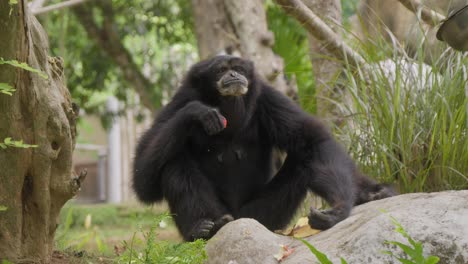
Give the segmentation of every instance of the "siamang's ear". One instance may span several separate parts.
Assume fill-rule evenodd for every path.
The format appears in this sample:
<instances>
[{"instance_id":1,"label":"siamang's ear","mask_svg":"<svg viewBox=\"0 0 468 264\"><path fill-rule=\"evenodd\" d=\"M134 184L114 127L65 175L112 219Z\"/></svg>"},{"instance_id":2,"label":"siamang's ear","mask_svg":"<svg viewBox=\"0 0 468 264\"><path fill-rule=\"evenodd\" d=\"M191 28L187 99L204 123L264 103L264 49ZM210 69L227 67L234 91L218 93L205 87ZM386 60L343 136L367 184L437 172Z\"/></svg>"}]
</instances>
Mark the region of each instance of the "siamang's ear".
<instances>
[{"instance_id":1,"label":"siamang's ear","mask_svg":"<svg viewBox=\"0 0 468 264\"><path fill-rule=\"evenodd\" d=\"M255 65L253 61L249 60L244 60L246 69L251 75L255 75L256 74L255 69Z\"/></svg>"}]
</instances>

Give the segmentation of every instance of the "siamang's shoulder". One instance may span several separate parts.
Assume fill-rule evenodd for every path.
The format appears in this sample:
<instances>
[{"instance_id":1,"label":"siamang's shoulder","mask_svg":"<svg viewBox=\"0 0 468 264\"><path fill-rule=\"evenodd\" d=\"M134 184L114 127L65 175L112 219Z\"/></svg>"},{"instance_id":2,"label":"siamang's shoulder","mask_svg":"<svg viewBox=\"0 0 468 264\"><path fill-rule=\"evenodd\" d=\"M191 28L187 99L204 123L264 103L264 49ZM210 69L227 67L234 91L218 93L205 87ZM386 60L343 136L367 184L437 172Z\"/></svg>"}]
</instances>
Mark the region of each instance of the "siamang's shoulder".
<instances>
[{"instance_id":1,"label":"siamang's shoulder","mask_svg":"<svg viewBox=\"0 0 468 264\"><path fill-rule=\"evenodd\" d=\"M275 112L280 112L287 113L303 115L303 112L299 105L290 98L278 91L278 90L262 81L259 89L259 94L257 98L257 105L260 111L265 111L268 113L272 114Z\"/></svg>"}]
</instances>

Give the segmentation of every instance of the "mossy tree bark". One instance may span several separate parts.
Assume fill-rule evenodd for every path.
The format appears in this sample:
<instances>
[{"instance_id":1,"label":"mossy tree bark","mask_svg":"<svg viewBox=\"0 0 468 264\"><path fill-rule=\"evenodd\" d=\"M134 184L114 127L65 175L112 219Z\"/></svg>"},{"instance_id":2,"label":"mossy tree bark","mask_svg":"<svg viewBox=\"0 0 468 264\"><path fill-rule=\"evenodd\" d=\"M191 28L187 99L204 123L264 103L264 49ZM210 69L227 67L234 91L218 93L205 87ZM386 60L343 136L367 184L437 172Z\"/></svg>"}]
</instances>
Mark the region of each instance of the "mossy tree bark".
<instances>
[{"instance_id":1,"label":"mossy tree bark","mask_svg":"<svg viewBox=\"0 0 468 264\"><path fill-rule=\"evenodd\" d=\"M10 147L0 150L0 205L8 208L0 213L0 260L6 259L16 263L49 263L54 244L54 235L58 224L57 220L60 210L66 201L73 197L79 188L81 177L72 177L72 154L75 144L75 122L78 111L73 106L69 92L65 85L61 58L48 57L48 42L46 34L36 19L27 10L26 1L21 0L11 5L9 0L0 0L0 57L6 60L15 60L26 63L32 67L38 69L48 75L47 79L33 73L8 65L0 65L0 83L7 83L13 86L16 90L12 96L0 94L0 141L9 136L17 140L22 139L25 143L39 145L35 148L25 149Z\"/></svg>"}]
</instances>

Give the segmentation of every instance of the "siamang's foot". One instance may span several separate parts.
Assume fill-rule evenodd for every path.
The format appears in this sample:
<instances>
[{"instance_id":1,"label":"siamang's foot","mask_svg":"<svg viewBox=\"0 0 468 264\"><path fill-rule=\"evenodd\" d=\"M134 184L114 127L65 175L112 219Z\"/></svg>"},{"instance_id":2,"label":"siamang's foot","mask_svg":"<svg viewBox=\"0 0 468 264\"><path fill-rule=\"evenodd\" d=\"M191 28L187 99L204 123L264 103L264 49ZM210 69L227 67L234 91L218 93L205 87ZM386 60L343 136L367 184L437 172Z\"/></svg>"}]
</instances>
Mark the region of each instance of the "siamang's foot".
<instances>
[{"instance_id":1,"label":"siamang's foot","mask_svg":"<svg viewBox=\"0 0 468 264\"><path fill-rule=\"evenodd\" d=\"M234 220L234 218L229 214L227 214L214 221L213 221L209 219L203 219L199 221L197 225L193 228L190 237L192 241L199 239L203 239L207 240L211 238L220 228L229 222Z\"/></svg>"},{"instance_id":2,"label":"siamang's foot","mask_svg":"<svg viewBox=\"0 0 468 264\"><path fill-rule=\"evenodd\" d=\"M221 115L217 109L213 108L210 108L200 115L199 119L202 124L204 129L208 135L213 135L218 133L225 129L227 123L226 118L222 115Z\"/></svg>"},{"instance_id":3,"label":"siamang's foot","mask_svg":"<svg viewBox=\"0 0 468 264\"><path fill-rule=\"evenodd\" d=\"M376 200L378 200L386 198L397 195L398 193L394 190L392 186L383 184L378 184L375 189L370 191L361 191L358 196L359 198L356 203L356 204L360 204Z\"/></svg>"},{"instance_id":4,"label":"siamang's foot","mask_svg":"<svg viewBox=\"0 0 468 264\"><path fill-rule=\"evenodd\" d=\"M389 186L381 186L381 189L376 192L370 192L369 195L369 201L377 200L393 196L397 194L395 190Z\"/></svg>"},{"instance_id":5,"label":"siamang's foot","mask_svg":"<svg viewBox=\"0 0 468 264\"><path fill-rule=\"evenodd\" d=\"M216 234L217 231L219 231L219 229L228 223L234 220L233 216L229 214L225 214L217 220L216 219L215 224L213 230L213 235Z\"/></svg>"},{"instance_id":6,"label":"siamang's foot","mask_svg":"<svg viewBox=\"0 0 468 264\"><path fill-rule=\"evenodd\" d=\"M211 236L211 231L214 227L215 223L212 221L208 219L203 219L198 222L198 223L192 230L190 237L192 241L199 239L209 239Z\"/></svg>"},{"instance_id":7,"label":"siamang's foot","mask_svg":"<svg viewBox=\"0 0 468 264\"><path fill-rule=\"evenodd\" d=\"M349 216L350 209L340 208L335 208L324 210L318 210L312 207L311 206L310 211L308 218L309 218L309 224L312 228L320 230L325 230L330 228L339 222L343 220Z\"/></svg>"}]
</instances>

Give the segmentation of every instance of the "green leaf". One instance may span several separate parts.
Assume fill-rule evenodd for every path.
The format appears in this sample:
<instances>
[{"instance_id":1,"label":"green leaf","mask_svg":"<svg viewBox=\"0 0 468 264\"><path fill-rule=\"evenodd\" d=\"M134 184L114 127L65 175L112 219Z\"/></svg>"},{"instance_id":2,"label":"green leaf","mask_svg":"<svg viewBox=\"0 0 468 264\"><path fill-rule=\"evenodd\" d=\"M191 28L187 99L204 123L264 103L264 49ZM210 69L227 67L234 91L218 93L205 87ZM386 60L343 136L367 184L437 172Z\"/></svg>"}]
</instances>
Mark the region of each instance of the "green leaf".
<instances>
[{"instance_id":1,"label":"green leaf","mask_svg":"<svg viewBox=\"0 0 468 264\"><path fill-rule=\"evenodd\" d=\"M346 260L342 258L340 258L341 264L348 264Z\"/></svg>"},{"instance_id":2,"label":"green leaf","mask_svg":"<svg viewBox=\"0 0 468 264\"><path fill-rule=\"evenodd\" d=\"M0 147L3 149L5 149L8 147L25 148L34 148L38 146L39 145L32 145L23 143L23 140L15 141L10 137L6 137L8 138L5 138L3 143L0 143Z\"/></svg>"},{"instance_id":3,"label":"green leaf","mask_svg":"<svg viewBox=\"0 0 468 264\"><path fill-rule=\"evenodd\" d=\"M20 68L31 72L36 73L41 77L45 79L48 79L48 75L43 72L37 69L33 68L27 64L23 62L19 62L16 60L5 60L2 58L0 58L0 65L3 64L5 64Z\"/></svg>"},{"instance_id":4,"label":"green leaf","mask_svg":"<svg viewBox=\"0 0 468 264\"><path fill-rule=\"evenodd\" d=\"M18 4L18 0L9 0L9 5L11 6L17 4Z\"/></svg>"},{"instance_id":5,"label":"green leaf","mask_svg":"<svg viewBox=\"0 0 468 264\"><path fill-rule=\"evenodd\" d=\"M399 258L398 259L399 261L404 264L417 264L417 263L407 259Z\"/></svg>"},{"instance_id":6,"label":"green leaf","mask_svg":"<svg viewBox=\"0 0 468 264\"><path fill-rule=\"evenodd\" d=\"M439 257L435 256L430 256L426 259L425 259L424 263L427 264L435 264L439 263L440 259Z\"/></svg>"},{"instance_id":7,"label":"green leaf","mask_svg":"<svg viewBox=\"0 0 468 264\"><path fill-rule=\"evenodd\" d=\"M6 206L4 206L0 205L0 212L5 211L8 209Z\"/></svg>"},{"instance_id":8,"label":"green leaf","mask_svg":"<svg viewBox=\"0 0 468 264\"><path fill-rule=\"evenodd\" d=\"M13 87L6 83L0 83L0 93L6 94L11 96L14 91L16 91Z\"/></svg>"},{"instance_id":9,"label":"green leaf","mask_svg":"<svg viewBox=\"0 0 468 264\"><path fill-rule=\"evenodd\" d=\"M309 249L316 257L320 262L322 264L333 264L329 258L323 253L316 249L315 247L305 240L301 239L299 239L300 241L306 245Z\"/></svg>"}]
</instances>

